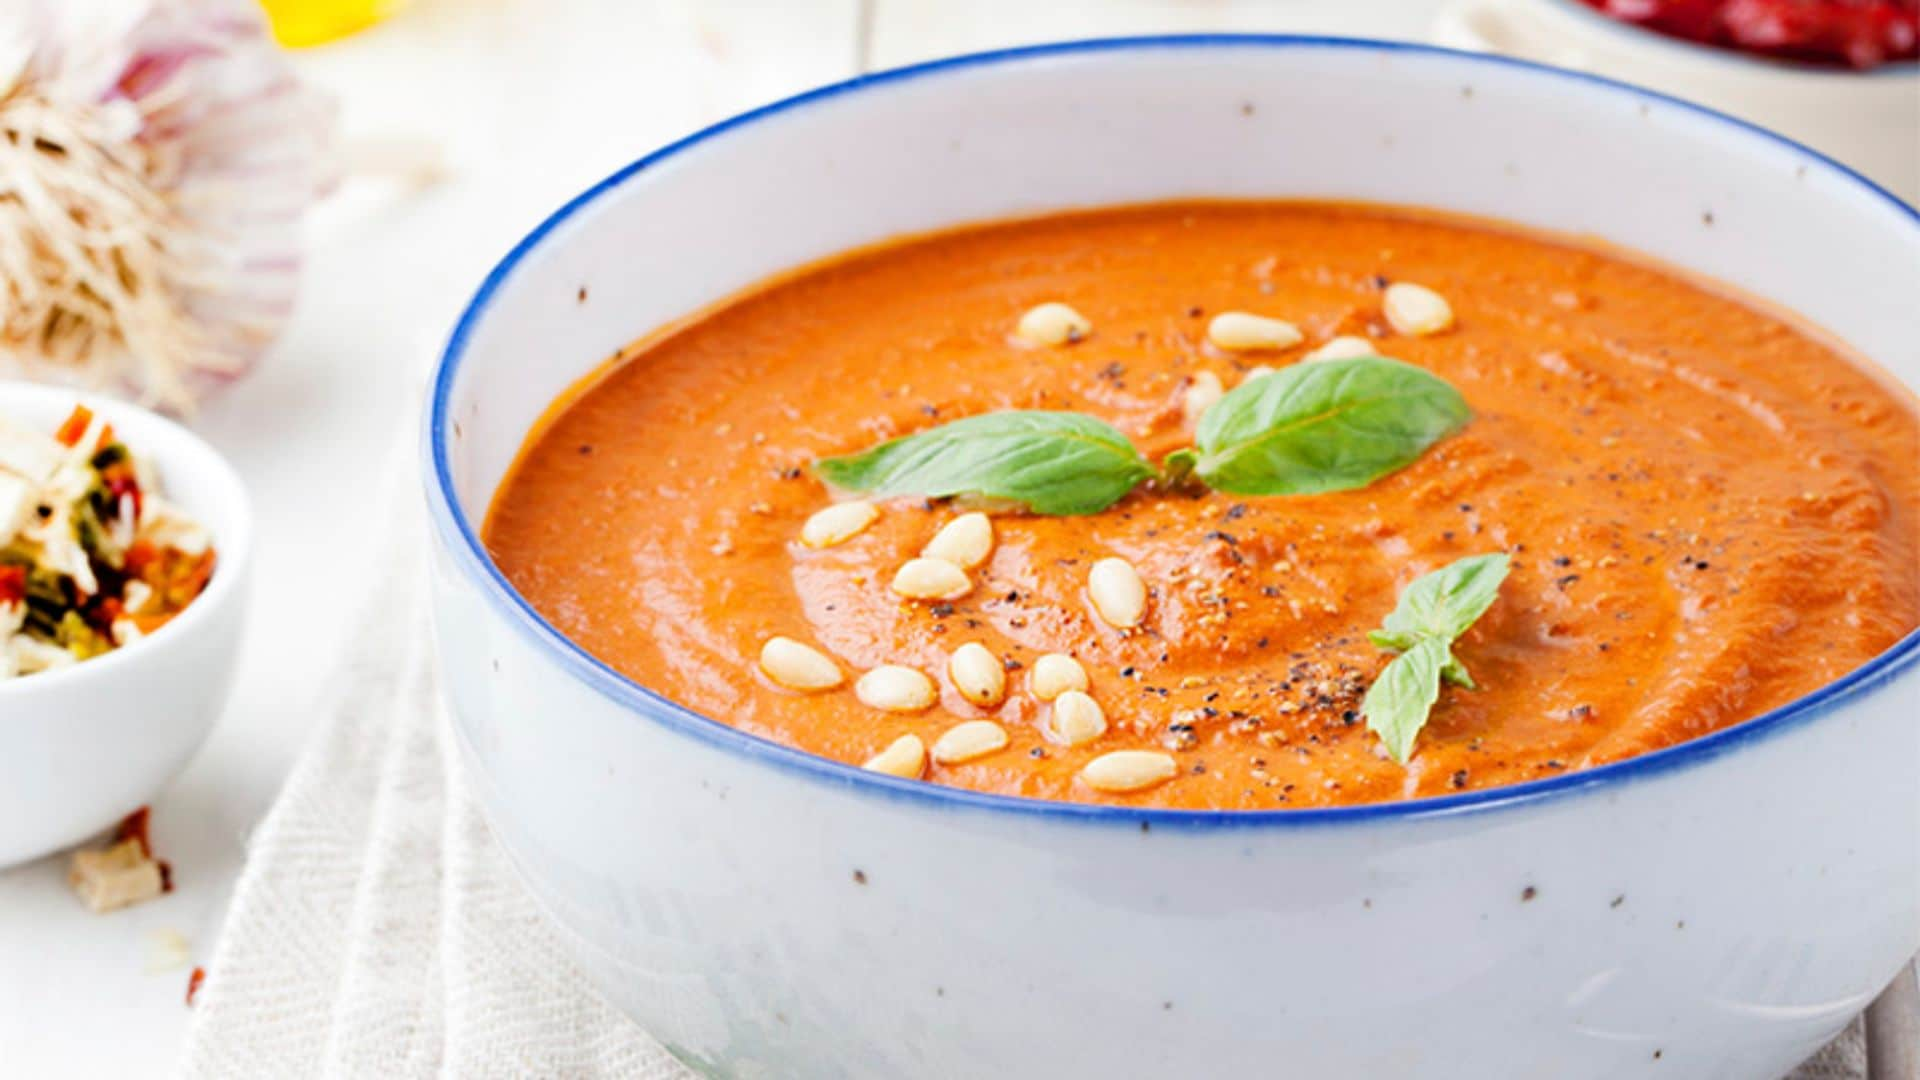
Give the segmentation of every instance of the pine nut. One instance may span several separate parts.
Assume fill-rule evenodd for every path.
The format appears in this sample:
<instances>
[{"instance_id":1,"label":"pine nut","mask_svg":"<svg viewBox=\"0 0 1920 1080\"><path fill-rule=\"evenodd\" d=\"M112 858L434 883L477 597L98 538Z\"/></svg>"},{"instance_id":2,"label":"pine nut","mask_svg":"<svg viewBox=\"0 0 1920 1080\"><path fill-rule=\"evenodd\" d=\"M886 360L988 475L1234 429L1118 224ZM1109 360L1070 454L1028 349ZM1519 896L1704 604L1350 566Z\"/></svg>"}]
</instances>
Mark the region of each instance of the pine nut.
<instances>
[{"instance_id":1,"label":"pine nut","mask_svg":"<svg viewBox=\"0 0 1920 1080\"><path fill-rule=\"evenodd\" d=\"M973 585L963 569L943 559L922 557L911 559L901 566L891 582L892 591L907 598L925 600L950 600L965 595Z\"/></svg>"},{"instance_id":2,"label":"pine nut","mask_svg":"<svg viewBox=\"0 0 1920 1080\"><path fill-rule=\"evenodd\" d=\"M1124 630L1136 627L1143 618L1147 602L1146 586L1134 566L1123 558L1110 557L1097 561L1090 571L1088 579L1089 596L1099 617L1114 628Z\"/></svg>"},{"instance_id":3,"label":"pine nut","mask_svg":"<svg viewBox=\"0 0 1920 1080\"><path fill-rule=\"evenodd\" d=\"M1029 344L1044 347L1055 347L1078 342L1086 337L1092 330L1092 323L1070 306L1059 302L1047 302L1030 309L1019 320L1017 335Z\"/></svg>"},{"instance_id":4,"label":"pine nut","mask_svg":"<svg viewBox=\"0 0 1920 1080\"><path fill-rule=\"evenodd\" d=\"M868 528L879 517L879 512L871 503L864 500L855 500L831 505L812 514L803 525L801 532L801 542L811 548L826 548L845 542Z\"/></svg>"},{"instance_id":5,"label":"pine nut","mask_svg":"<svg viewBox=\"0 0 1920 1080\"><path fill-rule=\"evenodd\" d=\"M1208 339L1218 348L1229 351L1275 350L1288 348L1299 343L1303 336L1296 326L1286 321L1240 311L1227 311L1217 315L1209 322Z\"/></svg>"},{"instance_id":6,"label":"pine nut","mask_svg":"<svg viewBox=\"0 0 1920 1080\"><path fill-rule=\"evenodd\" d=\"M1368 339L1356 336L1339 336L1328 341L1305 355L1303 359L1307 361L1322 361L1378 355L1378 348Z\"/></svg>"},{"instance_id":7,"label":"pine nut","mask_svg":"<svg viewBox=\"0 0 1920 1080\"><path fill-rule=\"evenodd\" d=\"M1068 746L1078 746L1095 740L1107 731L1107 723L1103 709L1091 696L1079 690L1067 690L1059 695L1053 702L1047 730L1049 737Z\"/></svg>"},{"instance_id":8,"label":"pine nut","mask_svg":"<svg viewBox=\"0 0 1920 1080\"><path fill-rule=\"evenodd\" d=\"M1197 425L1203 414L1221 399L1226 391L1218 375L1208 370L1196 374L1183 393L1182 410L1186 424L1190 427Z\"/></svg>"},{"instance_id":9,"label":"pine nut","mask_svg":"<svg viewBox=\"0 0 1920 1080\"><path fill-rule=\"evenodd\" d=\"M994 530L991 519L983 512L971 512L960 515L943 526L920 553L925 557L945 560L964 570L971 570L986 561L994 546Z\"/></svg>"},{"instance_id":10,"label":"pine nut","mask_svg":"<svg viewBox=\"0 0 1920 1080\"><path fill-rule=\"evenodd\" d=\"M1090 684L1083 666L1071 656L1059 653L1049 653L1038 657L1033 664L1028 687L1034 697L1044 702L1050 702L1066 691L1086 691Z\"/></svg>"},{"instance_id":11,"label":"pine nut","mask_svg":"<svg viewBox=\"0 0 1920 1080\"><path fill-rule=\"evenodd\" d=\"M1006 681L1005 670L1000 659L984 646L976 642L968 642L956 649L949 660L948 673L953 685L966 700L977 706L989 708L1000 703L1005 697Z\"/></svg>"},{"instance_id":12,"label":"pine nut","mask_svg":"<svg viewBox=\"0 0 1920 1080\"><path fill-rule=\"evenodd\" d=\"M1272 374L1277 370L1269 365L1261 364L1248 367L1240 380L1242 385L1256 378Z\"/></svg>"},{"instance_id":13,"label":"pine nut","mask_svg":"<svg viewBox=\"0 0 1920 1080\"><path fill-rule=\"evenodd\" d=\"M1136 750L1119 750L1104 754L1087 763L1080 772L1081 778L1095 790L1108 793L1128 793L1140 791L1167 781L1178 773L1178 765L1172 757L1161 752Z\"/></svg>"},{"instance_id":14,"label":"pine nut","mask_svg":"<svg viewBox=\"0 0 1920 1080\"><path fill-rule=\"evenodd\" d=\"M831 658L813 647L789 638L777 636L767 640L761 650L760 665L764 673L779 686L801 692L817 692L832 689L842 684L845 676Z\"/></svg>"},{"instance_id":15,"label":"pine nut","mask_svg":"<svg viewBox=\"0 0 1920 1080\"><path fill-rule=\"evenodd\" d=\"M944 732L935 742L931 751L933 760L943 765L965 763L988 755L1005 748L1009 741L1006 731L996 722L985 720L972 720L960 723Z\"/></svg>"},{"instance_id":16,"label":"pine nut","mask_svg":"<svg viewBox=\"0 0 1920 1080\"><path fill-rule=\"evenodd\" d=\"M889 712L910 713L926 710L937 700L937 690L932 680L921 671L898 665L883 665L861 674L855 685L856 698L867 706Z\"/></svg>"},{"instance_id":17,"label":"pine nut","mask_svg":"<svg viewBox=\"0 0 1920 1080\"><path fill-rule=\"evenodd\" d=\"M917 735L907 734L896 739L883 750L865 762L861 768L907 779L919 779L925 770L926 751L922 741Z\"/></svg>"},{"instance_id":18,"label":"pine nut","mask_svg":"<svg viewBox=\"0 0 1920 1080\"><path fill-rule=\"evenodd\" d=\"M1453 324L1454 316L1451 307L1441 295L1423 286L1405 282L1397 282L1388 286L1383 296L1383 311L1389 324L1399 333L1412 336L1424 336L1444 331Z\"/></svg>"}]
</instances>

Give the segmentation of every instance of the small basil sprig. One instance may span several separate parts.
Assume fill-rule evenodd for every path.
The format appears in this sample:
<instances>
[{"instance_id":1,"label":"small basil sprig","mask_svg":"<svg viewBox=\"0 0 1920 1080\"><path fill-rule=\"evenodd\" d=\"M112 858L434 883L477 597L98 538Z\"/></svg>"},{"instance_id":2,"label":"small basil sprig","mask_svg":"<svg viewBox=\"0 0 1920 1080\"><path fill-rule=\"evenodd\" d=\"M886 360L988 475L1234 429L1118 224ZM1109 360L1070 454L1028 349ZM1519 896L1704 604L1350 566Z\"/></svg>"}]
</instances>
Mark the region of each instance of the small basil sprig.
<instances>
[{"instance_id":1,"label":"small basil sprig","mask_svg":"<svg viewBox=\"0 0 1920 1080\"><path fill-rule=\"evenodd\" d=\"M973 416L887 442L855 455L821 459L813 467L825 481L843 489L883 495L976 496L1017 502L1040 514L1062 516L1098 513L1119 500L1141 481L1157 474L1122 433L1103 421L1077 413L1044 411L1004 411Z\"/></svg>"},{"instance_id":2,"label":"small basil sprig","mask_svg":"<svg viewBox=\"0 0 1920 1080\"><path fill-rule=\"evenodd\" d=\"M1400 652L1369 688L1361 708L1370 729L1379 735L1393 759L1404 766L1438 696L1442 681L1469 688L1475 685L1468 671L1452 653L1452 644L1491 607L1511 566L1507 554L1490 554L1465 558L1420 577L1401 592L1396 607L1368 637L1377 647Z\"/></svg>"},{"instance_id":3,"label":"small basil sprig","mask_svg":"<svg viewBox=\"0 0 1920 1080\"><path fill-rule=\"evenodd\" d=\"M1190 472L1214 490L1245 495L1313 494L1360 488L1415 461L1430 446L1462 427L1472 415L1460 393L1444 380L1418 367L1376 355L1338 360L1300 363L1241 384L1205 412L1196 432L1196 447L1168 456L1168 472L1178 478Z\"/></svg>"}]
</instances>

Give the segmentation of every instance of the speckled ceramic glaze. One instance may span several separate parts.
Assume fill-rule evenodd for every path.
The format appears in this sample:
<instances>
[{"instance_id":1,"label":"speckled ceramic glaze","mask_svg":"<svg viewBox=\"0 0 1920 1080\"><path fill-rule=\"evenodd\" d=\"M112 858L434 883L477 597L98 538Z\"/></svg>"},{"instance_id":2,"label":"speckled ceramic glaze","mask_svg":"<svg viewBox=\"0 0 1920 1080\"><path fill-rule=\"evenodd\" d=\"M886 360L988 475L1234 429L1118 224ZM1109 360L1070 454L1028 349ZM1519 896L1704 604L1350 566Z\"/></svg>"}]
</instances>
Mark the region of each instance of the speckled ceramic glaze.
<instances>
[{"instance_id":1,"label":"speckled ceramic glaze","mask_svg":"<svg viewBox=\"0 0 1920 1080\"><path fill-rule=\"evenodd\" d=\"M1920 944L1920 634L1818 694L1736 728L1625 763L1509 788L1396 805L1232 815L1023 802L880 777L764 742L682 709L604 667L551 629L500 579L476 537L476 525L529 426L564 387L632 339L785 268L905 232L1058 208L1191 196L1335 196L1435 206L1602 237L1720 278L1807 314L1913 385L1920 377L1920 217L1844 169L1763 131L1640 90L1510 61L1378 43L1282 38L1194 38L1085 43L954 60L834 86L727 122L642 160L573 201L525 240L486 281L453 335L434 386L426 440L440 643L460 746L498 836L606 994L699 1069L737 1077L1775 1076L1833 1036Z\"/></svg>"},{"instance_id":2,"label":"speckled ceramic glaze","mask_svg":"<svg viewBox=\"0 0 1920 1080\"><path fill-rule=\"evenodd\" d=\"M1840 158L1910 202L1920 198L1920 64L1898 61L1867 72L1782 61L1676 39L1607 17L1579 0L1447 0L1432 30L1442 44L1501 52L1619 78L1705 104L1770 127Z\"/></svg>"}]
</instances>

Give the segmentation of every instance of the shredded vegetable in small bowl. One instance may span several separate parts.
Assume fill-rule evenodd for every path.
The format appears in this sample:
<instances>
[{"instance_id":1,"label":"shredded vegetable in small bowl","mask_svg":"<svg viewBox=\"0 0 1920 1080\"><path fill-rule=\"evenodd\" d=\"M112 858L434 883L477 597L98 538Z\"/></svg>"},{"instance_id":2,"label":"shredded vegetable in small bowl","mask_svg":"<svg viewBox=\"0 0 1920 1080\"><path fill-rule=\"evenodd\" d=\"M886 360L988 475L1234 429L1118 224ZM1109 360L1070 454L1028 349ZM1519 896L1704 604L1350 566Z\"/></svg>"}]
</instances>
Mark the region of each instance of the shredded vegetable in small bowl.
<instances>
[{"instance_id":1,"label":"shredded vegetable in small bowl","mask_svg":"<svg viewBox=\"0 0 1920 1080\"><path fill-rule=\"evenodd\" d=\"M161 493L152 464L117 436L111 424L81 405L52 434L0 417L0 681L68 666L132 644L180 614L205 590L215 571L218 558L207 529Z\"/></svg>"},{"instance_id":2,"label":"shredded vegetable in small bowl","mask_svg":"<svg viewBox=\"0 0 1920 1080\"><path fill-rule=\"evenodd\" d=\"M235 675L246 623L252 540L251 512L243 481L213 445L173 421L130 403L52 386L0 379L0 869L82 842L146 803L188 762L220 717Z\"/></svg>"}]
</instances>

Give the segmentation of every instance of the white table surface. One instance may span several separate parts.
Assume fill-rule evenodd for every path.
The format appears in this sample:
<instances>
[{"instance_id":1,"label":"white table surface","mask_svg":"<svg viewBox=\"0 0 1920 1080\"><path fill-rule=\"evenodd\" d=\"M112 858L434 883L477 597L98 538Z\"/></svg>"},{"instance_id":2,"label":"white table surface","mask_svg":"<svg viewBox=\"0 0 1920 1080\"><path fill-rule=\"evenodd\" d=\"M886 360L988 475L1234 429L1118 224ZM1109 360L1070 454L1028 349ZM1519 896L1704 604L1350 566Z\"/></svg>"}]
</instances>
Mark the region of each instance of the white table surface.
<instances>
[{"instance_id":1,"label":"white table surface","mask_svg":"<svg viewBox=\"0 0 1920 1080\"><path fill-rule=\"evenodd\" d=\"M640 153L736 111L858 72L946 54L1051 39L1180 30L1292 30L1420 38L1440 0L972 0L732 0L417 0L396 19L370 32L296 56L303 74L338 97L344 138L357 145L401 145L442 162L444 178L424 188L356 175L315 214L303 300L279 349L260 370L208 406L195 425L237 464L255 499L259 537L251 628L231 703L201 753L153 803L154 847L173 864L177 890L155 902L101 917L87 913L66 888L64 855L0 874L0 1076L147 1075L171 1071L190 1013L183 1000L189 969L152 970L155 934L173 930L189 939L195 964L211 955L251 828L264 813L303 742L381 522L364 517L404 424L410 433L426 368L460 306L490 264L559 202Z\"/></svg>"}]
</instances>

